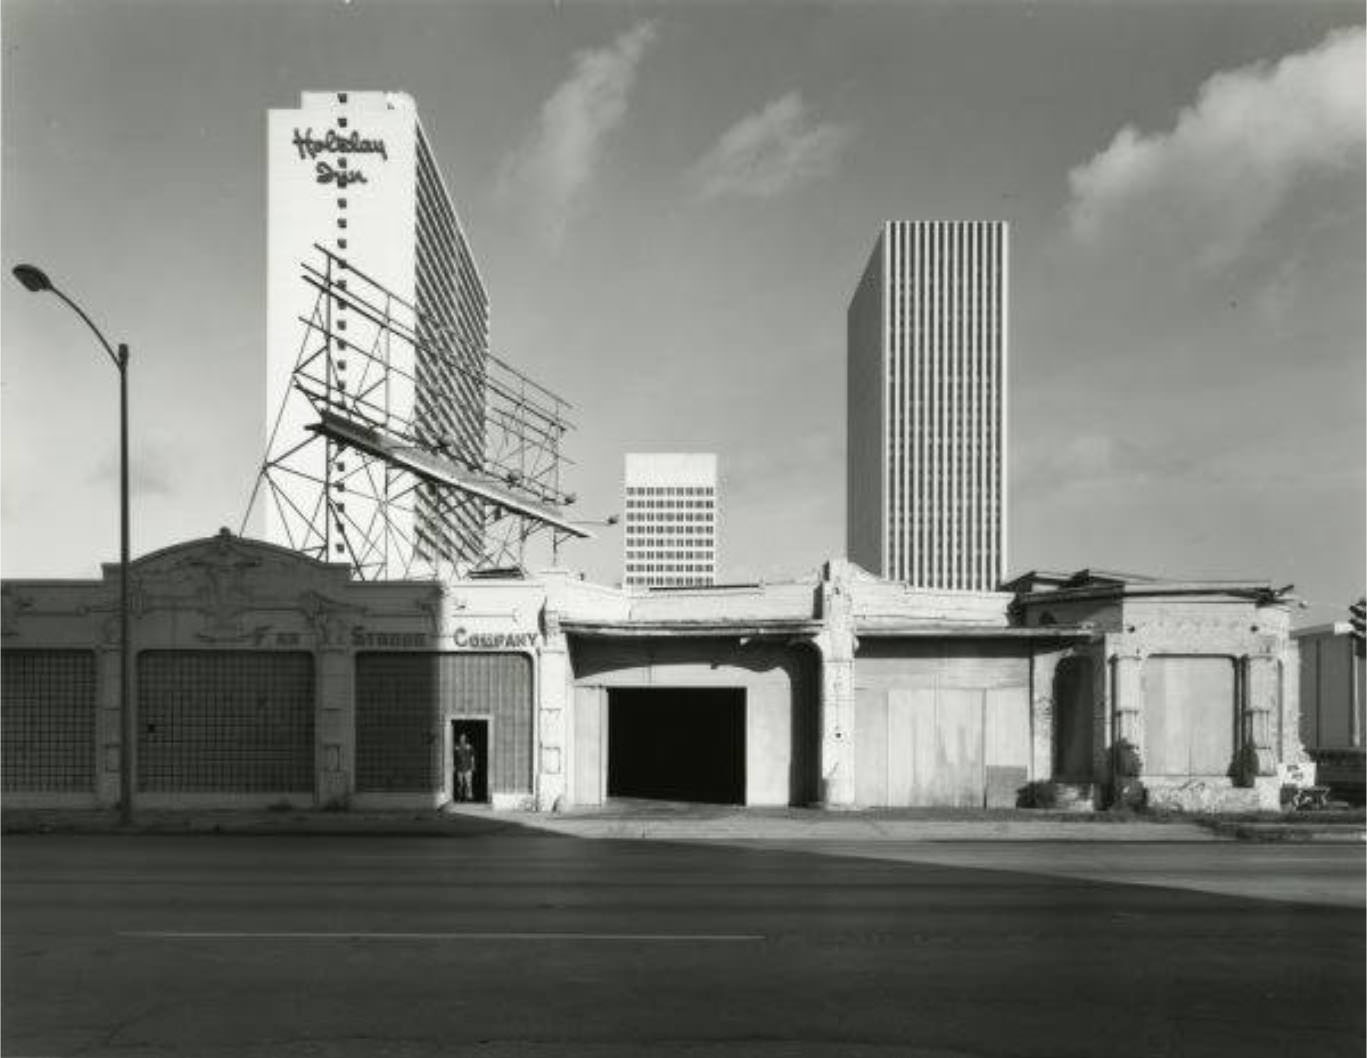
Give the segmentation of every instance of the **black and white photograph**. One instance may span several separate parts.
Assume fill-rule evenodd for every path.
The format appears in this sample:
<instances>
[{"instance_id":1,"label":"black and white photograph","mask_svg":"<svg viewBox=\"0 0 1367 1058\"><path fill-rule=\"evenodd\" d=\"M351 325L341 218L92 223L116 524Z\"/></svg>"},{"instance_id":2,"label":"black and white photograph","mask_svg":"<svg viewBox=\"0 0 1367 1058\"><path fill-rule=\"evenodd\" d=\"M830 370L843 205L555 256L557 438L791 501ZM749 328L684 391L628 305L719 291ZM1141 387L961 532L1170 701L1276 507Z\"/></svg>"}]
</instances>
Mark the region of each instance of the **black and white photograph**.
<instances>
[{"instance_id":1,"label":"black and white photograph","mask_svg":"<svg viewBox=\"0 0 1367 1058\"><path fill-rule=\"evenodd\" d=\"M0 0L0 1054L17 1058L1254 1058L1362 1058L1367 1028L1367 8L1332 0Z\"/></svg>"}]
</instances>

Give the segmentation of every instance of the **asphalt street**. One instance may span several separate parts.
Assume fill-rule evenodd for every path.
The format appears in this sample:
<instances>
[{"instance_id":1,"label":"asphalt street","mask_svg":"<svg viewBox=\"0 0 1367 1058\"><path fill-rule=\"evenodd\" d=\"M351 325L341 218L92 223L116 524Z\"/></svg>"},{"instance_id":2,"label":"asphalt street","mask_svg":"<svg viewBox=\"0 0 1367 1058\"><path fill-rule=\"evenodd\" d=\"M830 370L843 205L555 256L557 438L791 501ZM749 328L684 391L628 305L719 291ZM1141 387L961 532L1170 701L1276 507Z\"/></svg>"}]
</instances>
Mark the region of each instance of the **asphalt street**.
<instances>
[{"instance_id":1,"label":"asphalt street","mask_svg":"<svg viewBox=\"0 0 1367 1058\"><path fill-rule=\"evenodd\" d=\"M956 1056L1362 1056L1364 1044L1364 932L1362 847L1202 845L909 845L882 849L589 840L539 834L491 833L461 837L9 836L3 840L3 1053L7 1055L492 1056ZM1253 897L1236 879L1261 873L1279 880Z\"/></svg>"}]
</instances>

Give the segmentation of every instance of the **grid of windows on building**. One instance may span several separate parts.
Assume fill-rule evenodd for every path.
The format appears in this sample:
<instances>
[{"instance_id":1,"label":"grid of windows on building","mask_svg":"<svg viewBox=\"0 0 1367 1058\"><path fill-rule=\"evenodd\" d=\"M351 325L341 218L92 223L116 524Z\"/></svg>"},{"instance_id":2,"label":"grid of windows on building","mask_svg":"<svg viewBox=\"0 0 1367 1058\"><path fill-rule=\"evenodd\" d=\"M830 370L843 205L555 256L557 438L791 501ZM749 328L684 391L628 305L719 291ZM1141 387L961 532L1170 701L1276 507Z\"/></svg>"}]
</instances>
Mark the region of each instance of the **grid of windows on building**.
<instances>
[{"instance_id":1,"label":"grid of windows on building","mask_svg":"<svg viewBox=\"0 0 1367 1058\"><path fill-rule=\"evenodd\" d=\"M5 704L0 713L0 739L0 788L7 792L92 792L95 785L96 747L96 657L93 651L5 649L0 657L0 698Z\"/></svg>"},{"instance_id":2,"label":"grid of windows on building","mask_svg":"<svg viewBox=\"0 0 1367 1058\"><path fill-rule=\"evenodd\" d=\"M624 528L625 546L624 584L629 587L693 587L714 584L716 579L716 547L717 503L715 487L702 485L628 485L625 490Z\"/></svg>"}]
</instances>

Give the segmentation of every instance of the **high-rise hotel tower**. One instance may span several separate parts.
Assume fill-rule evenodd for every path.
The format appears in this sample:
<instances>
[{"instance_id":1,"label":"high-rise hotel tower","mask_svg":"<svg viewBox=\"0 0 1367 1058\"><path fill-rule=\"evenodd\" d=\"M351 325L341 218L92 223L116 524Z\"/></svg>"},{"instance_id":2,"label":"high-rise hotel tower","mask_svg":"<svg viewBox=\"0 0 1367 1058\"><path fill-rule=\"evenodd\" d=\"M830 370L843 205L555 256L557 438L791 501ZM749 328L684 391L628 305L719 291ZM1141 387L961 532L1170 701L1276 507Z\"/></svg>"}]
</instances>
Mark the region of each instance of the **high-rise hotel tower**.
<instances>
[{"instance_id":1,"label":"high-rise hotel tower","mask_svg":"<svg viewBox=\"0 0 1367 1058\"><path fill-rule=\"evenodd\" d=\"M314 416L306 404L290 405L285 398L305 344L324 332L328 348L327 376L339 393L371 392L370 407L383 403L383 428L402 430L416 446L437 450L469 468L482 466L485 454L485 382L488 351L488 302L477 265L411 98L402 92L303 92L299 108L270 110L268 126L268 255L267 428L274 431L273 451L288 451L293 438L302 441ZM483 543L483 513L477 500L418 490L405 507L408 522L400 536L422 561L453 561L476 558ZM317 482L326 482L333 505L345 504L347 474L355 474L358 461L330 442L309 447ZM283 511L315 509L318 485L299 475L295 495L266 510L266 538L290 546ZM328 275L326 290L343 295L350 279L354 303L333 296L325 331L317 325L320 285L306 281L304 261ZM370 512L336 510L337 526L361 523ZM390 576L407 567L409 555L385 557ZM382 394L371 381L381 361L387 367ZM368 278L369 309L359 293L363 276ZM382 348L360 348L363 342L384 343Z\"/></svg>"},{"instance_id":2,"label":"high-rise hotel tower","mask_svg":"<svg viewBox=\"0 0 1367 1058\"><path fill-rule=\"evenodd\" d=\"M624 585L628 587L697 587L716 583L718 506L716 454L704 453L631 453L625 457L624 534Z\"/></svg>"},{"instance_id":3,"label":"high-rise hotel tower","mask_svg":"<svg viewBox=\"0 0 1367 1058\"><path fill-rule=\"evenodd\" d=\"M925 588L992 591L1001 583L1005 566L1008 307L1008 226L1003 222L953 221L920 222L894 221L885 224L848 308L847 471L847 549L851 560L884 577Z\"/></svg>"}]
</instances>

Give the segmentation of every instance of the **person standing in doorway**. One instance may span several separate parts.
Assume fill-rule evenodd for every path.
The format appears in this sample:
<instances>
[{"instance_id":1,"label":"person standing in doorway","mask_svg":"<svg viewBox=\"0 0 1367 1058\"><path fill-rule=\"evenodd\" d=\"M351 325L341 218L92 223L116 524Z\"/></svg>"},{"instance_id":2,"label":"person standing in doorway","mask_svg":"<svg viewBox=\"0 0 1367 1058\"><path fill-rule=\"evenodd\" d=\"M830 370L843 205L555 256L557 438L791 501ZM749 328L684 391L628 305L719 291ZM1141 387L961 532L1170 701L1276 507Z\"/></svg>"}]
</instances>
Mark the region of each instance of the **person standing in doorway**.
<instances>
[{"instance_id":1,"label":"person standing in doorway","mask_svg":"<svg viewBox=\"0 0 1367 1058\"><path fill-rule=\"evenodd\" d=\"M454 750L455 759L456 781L455 800L462 802L473 801L473 779L475 767L475 751L465 734L461 732Z\"/></svg>"}]
</instances>

